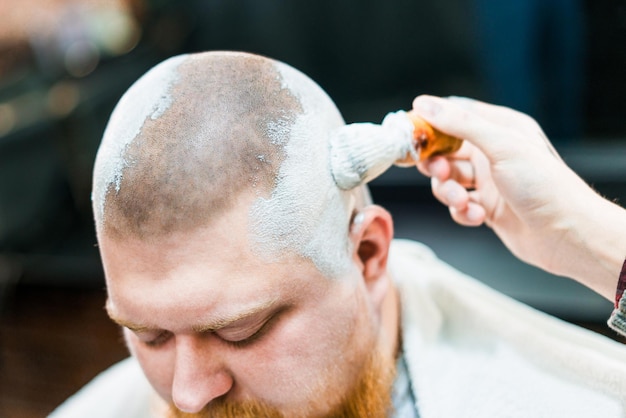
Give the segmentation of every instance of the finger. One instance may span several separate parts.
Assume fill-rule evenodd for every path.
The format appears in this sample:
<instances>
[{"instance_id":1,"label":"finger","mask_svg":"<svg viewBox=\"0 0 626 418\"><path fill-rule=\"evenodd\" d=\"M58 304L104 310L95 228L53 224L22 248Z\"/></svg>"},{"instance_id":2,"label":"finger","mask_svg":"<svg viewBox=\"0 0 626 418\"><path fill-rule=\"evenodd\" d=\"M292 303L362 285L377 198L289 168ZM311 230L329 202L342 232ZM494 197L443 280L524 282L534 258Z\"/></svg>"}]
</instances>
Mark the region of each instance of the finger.
<instances>
[{"instance_id":1,"label":"finger","mask_svg":"<svg viewBox=\"0 0 626 418\"><path fill-rule=\"evenodd\" d=\"M528 115L511 108L499 105L491 104L465 97L451 96L446 99L461 107L474 113L493 123L503 126L517 126L533 133L535 133L537 129L541 129L536 121Z\"/></svg>"},{"instance_id":2,"label":"finger","mask_svg":"<svg viewBox=\"0 0 626 418\"><path fill-rule=\"evenodd\" d=\"M548 149L557 159L562 160L560 156L536 120L528 115L513 109L503 106L495 105L464 97L451 96L446 99L457 104L461 107L471 111L494 123L507 127L515 126L531 137L539 138L544 142Z\"/></svg>"},{"instance_id":3,"label":"finger","mask_svg":"<svg viewBox=\"0 0 626 418\"><path fill-rule=\"evenodd\" d=\"M475 152L476 147L469 142L465 141L459 150L451 154L433 156L425 160L419 161L416 166L420 172L429 177L436 176L442 179L446 177L449 174L450 170L447 166L452 162L458 160L469 160Z\"/></svg>"},{"instance_id":4,"label":"finger","mask_svg":"<svg viewBox=\"0 0 626 418\"><path fill-rule=\"evenodd\" d=\"M419 163L415 165L419 172L428 177L432 177L432 173L431 171L430 164L427 162L419 162Z\"/></svg>"},{"instance_id":5,"label":"finger","mask_svg":"<svg viewBox=\"0 0 626 418\"><path fill-rule=\"evenodd\" d=\"M453 207L458 210L462 210L466 208L469 202L469 195L466 189L458 183L452 180L447 180L442 182L436 178L432 178L431 183L432 192L435 198L445 205L452 208Z\"/></svg>"},{"instance_id":6,"label":"finger","mask_svg":"<svg viewBox=\"0 0 626 418\"><path fill-rule=\"evenodd\" d=\"M413 102L414 110L437 129L454 136L465 139L474 144L493 162L504 156L510 156L523 151L524 137L518 130L508 126L502 126L487 119L479 114L467 109L452 101L431 96L419 96Z\"/></svg>"},{"instance_id":7,"label":"finger","mask_svg":"<svg viewBox=\"0 0 626 418\"><path fill-rule=\"evenodd\" d=\"M460 184L463 188L474 188L476 184L475 168L473 167L473 163L468 160L458 160L454 158L436 157L426 162L418 164L418 169L427 176L436 178L441 182L448 180L453 180Z\"/></svg>"},{"instance_id":8,"label":"finger","mask_svg":"<svg viewBox=\"0 0 626 418\"><path fill-rule=\"evenodd\" d=\"M475 170L473 165L470 161L464 160L454 160L450 165L451 170L448 178L455 181L464 188L475 188L476 184Z\"/></svg>"},{"instance_id":9,"label":"finger","mask_svg":"<svg viewBox=\"0 0 626 418\"><path fill-rule=\"evenodd\" d=\"M452 219L459 224L465 226L479 226L483 224L486 218L486 212L484 208L480 205L474 202L469 202L467 206L462 209L458 209L454 207L450 207L450 214Z\"/></svg>"},{"instance_id":10,"label":"finger","mask_svg":"<svg viewBox=\"0 0 626 418\"><path fill-rule=\"evenodd\" d=\"M467 141L464 141L461 146L460 149L455 152L446 156L451 157L457 159L469 159L476 150L476 146L471 143Z\"/></svg>"},{"instance_id":11,"label":"finger","mask_svg":"<svg viewBox=\"0 0 626 418\"><path fill-rule=\"evenodd\" d=\"M442 203L448 207L452 219L459 224L465 226L480 226L485 222L487 215L486 211L483 206L475 201L471 200L471 195L477 192L469 192L457 183L453 181L440 182L437 178L433 178L432 183L433 195Z\"/></svg>"},{"instance_id":12,"label":"finger","mask_svg":"<svg viewBox=\"0 0 626 418\"><path fill-rule=\"evenodd\" d=\"M433 177L434 176L444 180L450 171L449 167L450 163L447 158L440 156L435 156L423 161L418 162L416 166L421 173L429 177Z\"/></svg>"}]
</instances>

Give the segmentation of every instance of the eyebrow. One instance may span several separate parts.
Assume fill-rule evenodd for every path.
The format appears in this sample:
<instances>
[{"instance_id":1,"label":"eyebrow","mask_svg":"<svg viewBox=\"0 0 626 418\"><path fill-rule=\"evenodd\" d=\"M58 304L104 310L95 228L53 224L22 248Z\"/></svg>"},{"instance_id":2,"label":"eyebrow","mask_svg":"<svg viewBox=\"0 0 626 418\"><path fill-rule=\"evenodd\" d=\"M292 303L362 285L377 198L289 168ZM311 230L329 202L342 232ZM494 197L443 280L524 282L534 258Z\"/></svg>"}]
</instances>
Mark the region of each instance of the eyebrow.
<instances>
[{"instance_id":1,"label":"eyebrow","mask_svg":"<svg viewBox=\"0 0 626 418\"><path fill-rule=\"evenodd\" d=\"M278 299L273 299L268 301L236 313L232 315L216 318L212 323L194 325L192 328L195 332L201 333L206 332L212 332L232 326L238 322L271 310L277 305ZM111 299L107 299L105 306L108 315L113 322L130 330L139 333L159 329L159 327L143 324L139 324L114 315L110 300Z\"/></svg>"}]
</instances>

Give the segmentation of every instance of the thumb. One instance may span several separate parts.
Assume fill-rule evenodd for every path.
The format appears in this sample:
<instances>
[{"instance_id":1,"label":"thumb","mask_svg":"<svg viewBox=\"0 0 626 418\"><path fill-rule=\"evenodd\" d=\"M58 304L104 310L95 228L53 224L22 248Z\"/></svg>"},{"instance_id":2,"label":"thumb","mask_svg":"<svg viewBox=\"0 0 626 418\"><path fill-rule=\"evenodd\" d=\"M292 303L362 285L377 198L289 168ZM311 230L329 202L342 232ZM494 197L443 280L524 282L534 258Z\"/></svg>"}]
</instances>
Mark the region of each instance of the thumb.
<instances>
[{"instance_id":1,"label":"thumb","mask_svg":"<svg viewBox=\"0 0 626 418\"><path fill-rule=\"evenodd\" d=\"M413 109L417 114L428 122L435 128L450 135L467 140L481 150L491 162L500 158L505 154L511 153L519 141L511 141L514 132L509 128L486 118L473 107L476 107L471 99L453 100L425 95L416 98L413 103Z\"/></svg>"}]
</instances>

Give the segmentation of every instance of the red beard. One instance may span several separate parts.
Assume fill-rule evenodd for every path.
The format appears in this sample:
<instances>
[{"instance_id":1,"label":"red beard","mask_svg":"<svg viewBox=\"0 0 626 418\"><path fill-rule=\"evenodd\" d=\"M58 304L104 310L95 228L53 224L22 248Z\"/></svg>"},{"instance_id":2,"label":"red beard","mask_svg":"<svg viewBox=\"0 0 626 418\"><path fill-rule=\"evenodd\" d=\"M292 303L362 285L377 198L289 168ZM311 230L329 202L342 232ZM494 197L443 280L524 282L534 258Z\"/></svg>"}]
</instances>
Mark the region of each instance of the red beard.
<instances>
[{"instance_id":1,"label":"red beard","mask_svg":"<svg viewBox=\"0 0 626 418\"><path fill-rule=\"evenodd\" d=\"M387 361L379 354L374 354L368 360L354 386L343 398L339 405L333 406L324 404L324 400L318 400L314 405L320 405L320 408L331 412L319 413L308 410L293 414L289 414L290 418L318 417L331 418L358 418L362 417L375 418L381 418L388 417L392 411L391 393L395 372L393 362ZM276 408L259 401L231 401L219 398L213 401L199 413L183 413L171 404L167 417L172 418L283 418L287 416Z\"/></svg>"}]
</instances>

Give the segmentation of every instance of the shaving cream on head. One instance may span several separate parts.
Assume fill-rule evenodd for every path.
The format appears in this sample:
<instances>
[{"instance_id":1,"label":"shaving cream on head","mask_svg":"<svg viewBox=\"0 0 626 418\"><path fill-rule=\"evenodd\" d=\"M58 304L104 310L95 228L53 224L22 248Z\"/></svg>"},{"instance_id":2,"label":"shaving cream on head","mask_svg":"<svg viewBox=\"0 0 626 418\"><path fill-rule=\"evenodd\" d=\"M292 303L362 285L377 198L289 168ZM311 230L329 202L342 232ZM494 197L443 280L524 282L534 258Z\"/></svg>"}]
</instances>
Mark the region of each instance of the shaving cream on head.
<instances>
[{"instance_id":1,"label":"shaving cream on head","mask_svg":"<svg viewBox=\"0 0 626 418\"><path fill-rule=\"evenodd\" d=\"M402 111L387 114L381 125L369 123L354 123L340 127L330 133L330 148L331 170L337 186L345 190L349 190L373 180L389 168L394 162L403 158L409 153L414 152L413 139L414 126L406 112Z\"/></svg>"},{"instance_id":2,"label":"shaving cream on head","mask_svg":"<svg viewBox=\"0 0 626 418\"><path fill-rule=\"evenodd\" d=\"M169 59L154 67L131 86L118 103L109 121L98 152L94 168L94 181L92 193L96 223L101 224L104 218L106 196L111 188L117 193L120 189L125 169L134 163L127 159L125 154L131 144L140 133L145 122L149 119L156 120L172 105L171 89L178 80L177 68L188 56L181 55Z\"/></svg>"},{"instance_id":3,"label":"shaving cream on head","mask_svg":"<svg viewBox=\"0 0 626 418\"><path fill-rule=\"evenodd\" d=\"M290 123L269 123L266 131L272 142L283 146L284 160L280 167L275 186L269 197L258 197L250 209L252 239L261 255L278 260L283 254L297 254L311 260L322 274L328 277L337 277L351 268L348 232L350 217L350 194L338 189L330 173L328 155L328 131L344 124L343 120L333 102L319 86L302 73L283 63L276 63L276 68L280 76L283 88L287 89L301 102L302 112Z\"/></svg>"}]
</instances>

